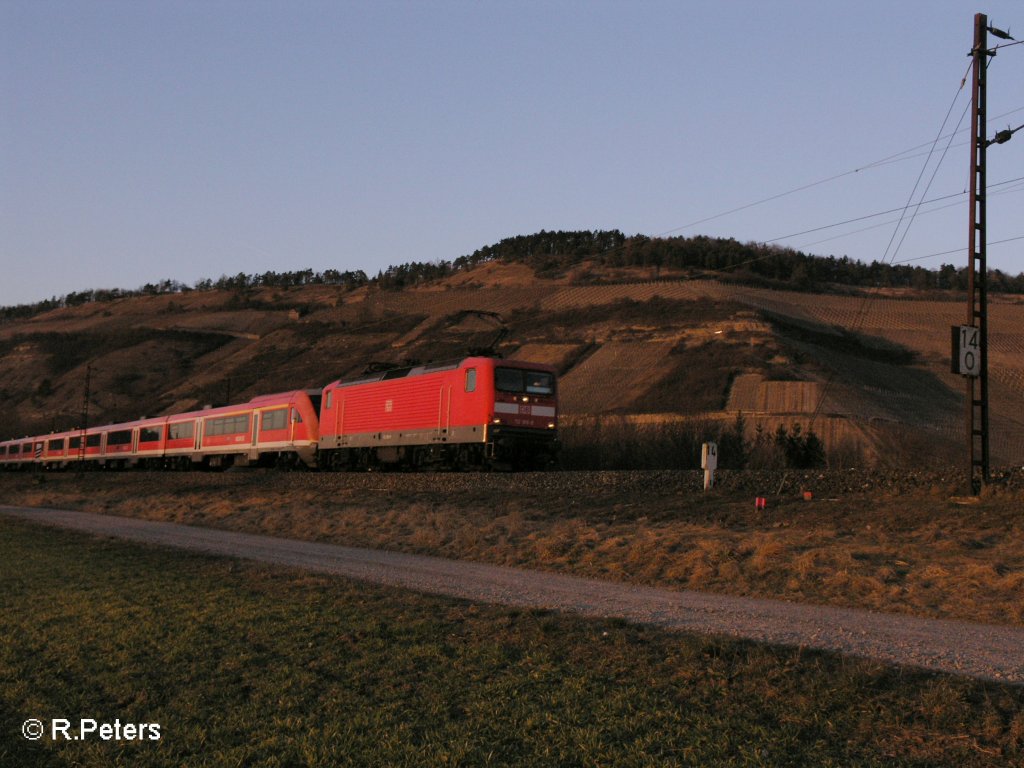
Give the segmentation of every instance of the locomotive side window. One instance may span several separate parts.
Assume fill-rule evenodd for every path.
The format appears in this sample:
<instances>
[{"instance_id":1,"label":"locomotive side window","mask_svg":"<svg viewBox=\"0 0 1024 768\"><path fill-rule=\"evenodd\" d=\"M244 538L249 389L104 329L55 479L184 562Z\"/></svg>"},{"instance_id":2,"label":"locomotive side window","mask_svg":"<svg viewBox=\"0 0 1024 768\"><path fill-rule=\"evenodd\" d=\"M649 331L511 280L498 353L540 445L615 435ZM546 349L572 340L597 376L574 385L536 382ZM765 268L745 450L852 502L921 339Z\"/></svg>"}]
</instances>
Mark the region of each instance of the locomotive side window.
<instances>
[{"instance_id":1,"label":"locomotive side window","mask_svg":"<svg viewBox=\"0 0 1024 768\"><path fill-rule=\"evenodd\" d=\"M477 372L475 368L466 369L465 390L467 393L475 391L476 387Z\"/></svg>"},{"instance_id":2,"label":"locomotive side window","mask_svg":"<svg viewBox=\"0 0 1024 768\"><path fill-rule=\"evenodd\" d=\"M81 448L81 436L70 437L69 448L72 450L77 450Z\"/></svg>"},{"instance_id":3,"label":"locomotive side window","mask_svg":"<svg viewBox=\"0 0 1024 768\"><path fill-rule=\"evenodd\" d=\"M297 409L293 408L291 412L292 414L292 422L296 424L300 424L304 422L301 415Z\"/></svg>"},{"instance_id":4,"label":"locomotive side window","mask_svg":"<svg viewBox=\"0 0 1024 768\"><path fill-rule=\"evenodd\" d=\"M161 437L160 430L151 428L141 428L139 440L140 443L155 442L159 441Z\"/></svg>"},{"instance_id":5,"label":"locomotive side window","mask_svg":"<svg viewBox=\"0 0 1024 768\"><path fill-rule=\"evenodd\" d=\"M10 445L9 454L10 456L16 455L20 453L20 446L16 444Z\"/></svg>"},{"instance_id":6,"label":"locomotive side window","mask_svg":"<svg viewBox=\"0 0 1024 768\"><path fill-rule=\"evenodd\" d=\"M86 435L86 447L99 447L101 442L102 435L98 433Z\"/></svg>"},{"instance_id":7,"label":"locomotive side window","mask_svg":"<svg viewBox=\"0 0 1024 768\"><path fill-rule=\"evenodd\" d=\"M48 450L52 451L63 450L64 445L62 444L64 443L63 439L57 439L48 441Z\"/></svg>"},{"instance_id":8,"label":"locomotive side window","mask_svg":"<svg viewBox=\"0 0 1024 768\"><path fill-rule=\"evenodd\" d=\"M287 425L287 409L278 409L276 410L263 412L261 418L261 430L264 431L285 429Z\"/></svg>"}]
</instances>

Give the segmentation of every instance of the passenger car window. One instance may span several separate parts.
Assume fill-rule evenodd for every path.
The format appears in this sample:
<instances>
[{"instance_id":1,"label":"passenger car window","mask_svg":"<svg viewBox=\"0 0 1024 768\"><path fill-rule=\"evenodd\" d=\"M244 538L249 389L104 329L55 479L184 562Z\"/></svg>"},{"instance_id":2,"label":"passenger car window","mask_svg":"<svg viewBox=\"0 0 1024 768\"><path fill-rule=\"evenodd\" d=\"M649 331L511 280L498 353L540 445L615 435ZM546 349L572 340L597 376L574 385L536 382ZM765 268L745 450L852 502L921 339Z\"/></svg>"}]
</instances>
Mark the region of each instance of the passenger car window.
<instances>
[{"instance_id":1,"label":"passenger car window","mask_svg":"<svg viewBox=\"0 0 1024 768\"><path fill-rule=\"evenodd\" d=\"M261 431L278 430L283 429L287 427L287 413L286 409L276 409L278 410L262 412L261 425Z\"/></svg>"}]
</instances>

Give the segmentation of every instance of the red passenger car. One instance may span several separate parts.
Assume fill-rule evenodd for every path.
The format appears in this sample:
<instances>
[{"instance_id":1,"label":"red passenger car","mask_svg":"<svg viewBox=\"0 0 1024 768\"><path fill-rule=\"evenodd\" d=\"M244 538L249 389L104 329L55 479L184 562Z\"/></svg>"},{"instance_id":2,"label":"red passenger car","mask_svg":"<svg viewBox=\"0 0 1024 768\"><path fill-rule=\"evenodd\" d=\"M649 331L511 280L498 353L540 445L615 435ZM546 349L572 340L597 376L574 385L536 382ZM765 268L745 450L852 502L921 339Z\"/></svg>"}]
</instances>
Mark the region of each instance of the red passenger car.
<instances>
[{"instance_id":1,"label":"red passenger car","mask_svg":"<svg viewBox=\"0 0 1024 768\"><path fill-rule=\"evenodd\" d=\"M82 461L87 466L120 469L137 466L152 468L190 468L196 466L223 467L237 465L317 466L319 391L299 391L255 397L248 403L90 428L0 443L0 467L16 468L40 465L58 470Z\"/></svg>"},{"instance_id":2,"label":"red passenger car","mask_svg":"<svg viewBox=\"0 0 1024 768\"><path fill-rule=\"evenodd\" d=\"M453 363L400 368L349 381L337 381L324 388L320 414L320 465L331 468L351 468L398 464L413 467L426 465L531 468L543 468L552 461L557 447L557 398L554 368L538 364L472 356Z\"/></svg>"},{"instance_id":3,"label":"red passenger car","mask_svg":"<svg viewBox=\"0 0 1024 768\"><path fill-rule=\"evenodd\" d=\"M20 467L23 461L22 452L22 446L23 440L8 440L0 443L0 466L6 469L15 469ZM31 459L31 451L25 458Z\"/></svg>"},{"instance_id":4,"label":"red passenger car","mask_svg":"<svg viewBox=\"0 0 1024 768\"><path fill-rule=\"evenodd\" d=\"M166 430L167 416L139 420L131 425L134 431L133 440L133 457L138 466L156 468L164 466L164 456L166 441Z\"/></svg>"},{"instance_id":5,"label":"red passenger car","mask_svg":"<svg viewBox=\"0 0 1024 768\"><path fill-rule=\"evenodd\" d=\"M318 435L316 407L320 392L296 391L257 397L246 403L176 415L167 417L166 457L181 465L201 463L212 466L271 464L315 467Z\"/></svg>"},{"instance_id":6,"label":"red passenger car","mask_svg":"<svg viewBox=\"0 0 1024 768\"><path fill-rule=\"evenodd\" d=\"M64 466L67 461L68 447L68 441L71 433L65 432L48 435L45 439L45 446L41 460L45 467L50 468L59 468Z\"/></svg>"}]
</instances>

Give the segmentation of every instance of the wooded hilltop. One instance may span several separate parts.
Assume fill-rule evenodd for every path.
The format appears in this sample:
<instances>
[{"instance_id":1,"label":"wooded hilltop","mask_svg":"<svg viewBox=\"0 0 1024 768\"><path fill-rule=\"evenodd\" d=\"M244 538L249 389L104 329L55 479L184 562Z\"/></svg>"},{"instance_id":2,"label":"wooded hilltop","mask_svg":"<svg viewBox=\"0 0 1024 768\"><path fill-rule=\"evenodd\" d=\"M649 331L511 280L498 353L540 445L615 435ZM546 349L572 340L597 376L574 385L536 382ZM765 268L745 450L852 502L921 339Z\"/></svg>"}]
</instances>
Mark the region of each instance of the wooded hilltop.
<instances>
[{"instance_id":1,"label":"wooded hilltop","mask_svg":"<svg viewBox=\"0 0 1024 768\"><path fill-rule=\"evenodd\" d=\"M543 231L533 234L510 237L450 261L412 262L391 266L371 277L362 270L303 270L246 274L201 279L191 286L171 278L148 284L134 290L121 288L87 289L29 304L0 308L0 320L29 317L53 309L135 296L173 294L194 291L226 290L240 292L259 287L283 288L310 285L335 285L351 290L368 284L384 290L396 290L444 278L488 262L520 263L531 267L538 277L554 277L586 262L605 267L641 267L651 269L656 276L662 269L682 270L689 275L762 286L821 292L880 287L909 288L921 291L966 291L967 283L966 268L943 263L937 271L914 265L855 261L848 257L818 256L771 244L741 243L733 238L689 237L651 237L639 234L627 236L618 230L578 231ZM1013 276L998 270L989 270L988 290L995 293L1024 294L1024 273Z\"/></svg>"}]
</instances>

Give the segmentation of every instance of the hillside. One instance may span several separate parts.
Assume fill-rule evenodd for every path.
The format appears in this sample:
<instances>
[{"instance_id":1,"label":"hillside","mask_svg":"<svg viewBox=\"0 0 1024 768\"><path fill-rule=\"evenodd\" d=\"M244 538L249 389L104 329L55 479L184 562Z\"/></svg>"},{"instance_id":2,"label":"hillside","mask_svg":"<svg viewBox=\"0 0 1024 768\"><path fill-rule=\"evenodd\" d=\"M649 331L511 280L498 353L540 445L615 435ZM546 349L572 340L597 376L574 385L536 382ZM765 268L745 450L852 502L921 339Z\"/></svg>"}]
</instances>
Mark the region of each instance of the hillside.
<instances>
[{"instance_id":1,"label":"hillside","mask_svg":"<svg viewBox=\"0 0 1024 768\"><path fill-rule=\"evenodd\" d=\"M891 464L962 462L963 383L949 372L948 327L962 321L964 306L943 296L879 289L854 295L818 294L682 277L669 271L581 262L574 269L544 278L526 264L488 261L434 281L395 291L374 286L318 285L199 291L131 297L61 308L0 325L0 435L67 429L80 424L87 370L91 366L89 423L97 424L242 399L271 391L318 386L362 371L367 364L451 358L491 342L494 325L474 316L452 320L463 309L500 312L510 332L498 349L505 356L547 362L559 368L565 431L592 428L596 418L633 425L672 424L688 419L732 423L742 411L749 436L784 425L815 429L833 455L859 462ZM989 309L993 463L1024 462L1024 318L1024 297L994 295Z\"/></svg>"}]
</instances>

